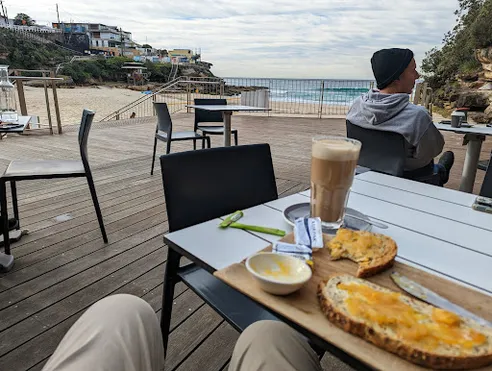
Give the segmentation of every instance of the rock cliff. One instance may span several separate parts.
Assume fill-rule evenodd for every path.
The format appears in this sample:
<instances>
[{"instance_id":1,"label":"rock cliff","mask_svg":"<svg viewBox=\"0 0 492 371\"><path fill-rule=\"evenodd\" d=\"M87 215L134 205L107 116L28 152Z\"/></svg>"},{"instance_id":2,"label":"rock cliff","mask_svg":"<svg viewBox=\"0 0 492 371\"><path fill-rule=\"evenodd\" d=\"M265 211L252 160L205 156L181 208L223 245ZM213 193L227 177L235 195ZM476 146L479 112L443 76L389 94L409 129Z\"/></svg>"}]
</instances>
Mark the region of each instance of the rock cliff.
<instances>
[{"instance_id":1,"label":"rock cliff","mask_svg":"<svg viewBox=\"0 0 492 371\"><path fill-rule=\"evenodd\" d=\"M492 47L477 49L475 52L475 58L481 63L481 68L466 73L462 73L458 75L455 81L449 82L441 89L435 91L435 104L440 107L445 109L448 113L457 108L469 108L470 112L468 117L479 123L492 123Z\"/></svg>"}]
</instances>

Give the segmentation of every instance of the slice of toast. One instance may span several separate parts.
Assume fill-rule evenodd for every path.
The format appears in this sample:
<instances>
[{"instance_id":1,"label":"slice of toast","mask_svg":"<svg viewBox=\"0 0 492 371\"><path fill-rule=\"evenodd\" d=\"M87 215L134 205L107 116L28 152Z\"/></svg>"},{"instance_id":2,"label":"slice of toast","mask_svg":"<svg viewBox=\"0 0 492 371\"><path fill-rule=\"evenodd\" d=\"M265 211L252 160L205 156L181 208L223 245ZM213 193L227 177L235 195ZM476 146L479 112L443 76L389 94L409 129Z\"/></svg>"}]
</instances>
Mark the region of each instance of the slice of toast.
<instances>
[{"instance_id":1,"label":"slice of toast","mask_svg":"<svg viewBox=\"0 0 492 371\"><path fill-rule=\"evenodd\" d=\"M404 295L352 276L335 274L318 284L318 297L322 310L329 320L337 326L411 362L434 369L467 369L483 367L492 363L492 328L481 325L474 321L443 310Z\"/></svg>"},{"instance_id":2,"label":"slice of toast","mask_svg":"<svg viewBox=\"0 0 492 371\"><path fill-rule=\"evenodd\" d=\"M387 236L364 231L357 231L340 228L337 232L335 237L327 242L326 247L329 251L332 258L335 260L343 258L347 258L359 264L357 273L357 277L368 277L378 273L389 268L393 265L397 252L397 246L394 240Z\"/></svg>"}]
</instances>

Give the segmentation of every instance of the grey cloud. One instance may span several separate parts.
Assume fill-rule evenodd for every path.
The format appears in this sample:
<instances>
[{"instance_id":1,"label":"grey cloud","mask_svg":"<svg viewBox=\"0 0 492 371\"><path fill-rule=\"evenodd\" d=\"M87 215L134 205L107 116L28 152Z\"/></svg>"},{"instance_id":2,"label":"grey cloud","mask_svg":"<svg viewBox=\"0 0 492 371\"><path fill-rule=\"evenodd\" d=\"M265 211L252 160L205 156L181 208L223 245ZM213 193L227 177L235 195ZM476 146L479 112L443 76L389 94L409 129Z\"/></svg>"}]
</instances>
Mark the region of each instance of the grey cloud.
<instances>
[{"instance_id":1,"label":"grey cloud","mask_svg":"<svg viewBox=\"0 0 492 371\"><path fill-rule=\"evenodd\" d=\"M135 40L141 42L147 41L157 47L172 49L178 47L201 48L204 59L214 63L214 73L224 76L287 77L371 78L369 59L373 52L379 48L395 46L408 47L414 49L418 62L427 50L441 43L443 34L454 26L453 10L457 7L457 1L445 0L314 0L303 2L296 0L171 0L166 2L154 0L139 3L134 0L90 0L74 3L69 0L59 0L62 18L68 20L99 22L120 26L133 32ZM8 0L9 13L26 12L39 21L54 21L56 16L53 2L46 0L23 0L19 3Z\"/></svg>"}]
</instances>

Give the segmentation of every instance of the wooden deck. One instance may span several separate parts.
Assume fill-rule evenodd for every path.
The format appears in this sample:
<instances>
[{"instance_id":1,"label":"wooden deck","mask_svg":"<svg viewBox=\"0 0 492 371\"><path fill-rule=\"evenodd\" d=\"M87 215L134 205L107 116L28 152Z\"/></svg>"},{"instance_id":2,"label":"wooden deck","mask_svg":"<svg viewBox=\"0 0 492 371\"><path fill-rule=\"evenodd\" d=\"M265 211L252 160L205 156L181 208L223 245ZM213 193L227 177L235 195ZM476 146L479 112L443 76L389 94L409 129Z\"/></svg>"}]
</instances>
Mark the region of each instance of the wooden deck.
<instances>
[{"instance_id":1,"label":"wooden deck","mask_svg":"<svg viewBox=\"0 0 492 371\"><path fill-rule=\"evenodd\" d=\"M143 297L159 314L161 307L162 282L167 250L161 237L167 230L167 220L160 173L149 176L155 121L142 119L108 124L95 124L89 140L89 154L109 240L108 246L103 243L86 183L81 179L21 182L18 187L21 224L31 232L12 247L17 263L12 271L0 277L0 370L40 370L68 329L91 304L110 294L127 293ZM344 121L339 119L323 119L246 116L234 116L232 125L239 130L240 144L269 142L272 148L279 195L284 196L309 188L310 137L316 134L344 134ZM166 370L225 370L238 334L183 284L178 284L176 292ZM0 167L5 167L11 159L79 158L77 143L77 131L73 129L60 136L38 135L22 136L10 135L0 142ZM455 151L456 163L449 185L455 189L459 183L465 148L461 146L461 136L446 133L447 147ZM174 118L176 130L191 130L193 115L180 114ZM323 360L326 369L349 370L344 364L325 356ZM191 143L173 143L172 152L192 149ZM491 141L485 143L482 157L486 158L492 148ZM221 145L221 137L213 137L213 146ZM483 180L483 174L478 174L477 184Z\"/></svg>"}]
</instances>

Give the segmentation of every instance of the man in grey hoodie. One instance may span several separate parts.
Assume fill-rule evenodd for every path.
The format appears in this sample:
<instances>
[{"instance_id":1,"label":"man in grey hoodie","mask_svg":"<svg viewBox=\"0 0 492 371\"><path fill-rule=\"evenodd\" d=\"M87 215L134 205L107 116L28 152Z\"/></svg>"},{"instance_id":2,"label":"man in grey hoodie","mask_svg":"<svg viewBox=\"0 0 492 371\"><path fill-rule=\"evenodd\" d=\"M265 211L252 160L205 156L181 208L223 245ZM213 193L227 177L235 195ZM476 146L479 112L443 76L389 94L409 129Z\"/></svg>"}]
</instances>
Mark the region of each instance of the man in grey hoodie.
<instances>
[{"instance_id":1,"label":"man in grey hoodie","mask_svg":"<svg viewBox=\"0 0 492 371\"><path fill-rule=\"evenodd\" d=\"M449 172L454 162L454 154L449 151L444 153L438 164L434 165L434 158L443 151L444 139L433 123L431 117L425 108L411 103L409 97L419 76L412 51L408 49L383 49L373 55L371 62L378 90L371 90L355 100L347 115L347 119L354 125L369 129L400 133L407 140L407 158L405 164L405 177L415 179L436 173L440 175L441 183L445 184L449 178Z\"/></svg>"}]
</instances>

